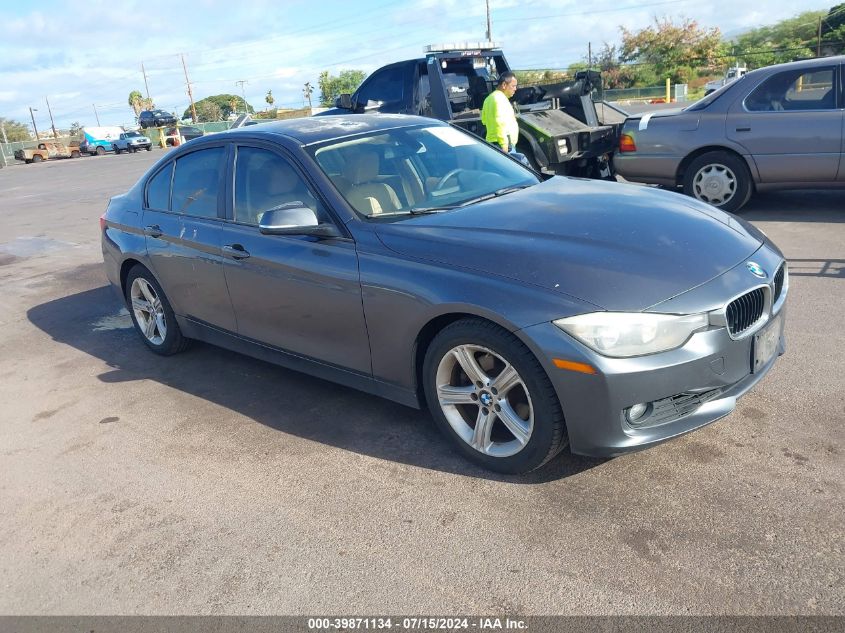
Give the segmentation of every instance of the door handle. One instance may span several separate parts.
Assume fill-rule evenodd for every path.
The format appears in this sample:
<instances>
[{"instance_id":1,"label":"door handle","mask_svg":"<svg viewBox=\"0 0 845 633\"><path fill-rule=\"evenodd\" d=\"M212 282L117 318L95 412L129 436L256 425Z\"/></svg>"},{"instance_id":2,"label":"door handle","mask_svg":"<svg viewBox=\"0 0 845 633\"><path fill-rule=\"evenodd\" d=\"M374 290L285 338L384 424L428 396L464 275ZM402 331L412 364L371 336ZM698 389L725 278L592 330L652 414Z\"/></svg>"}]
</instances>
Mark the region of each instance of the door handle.
<instances>
[{"instance_id":1,"label":"door handle","mask_svg":"<svg viewBox=\"0 0 845 633\"><path fill-rule=\"evenodd\" d=\"M222 251L224 254L237 260L245 259L250 257L250 253L245 250L242 245L238 244L234 244L230 245L225 245L222 247Z\"/></svg>"},{"instance_id":2,"label":"door handle","mask_svg":"<svg viewBox=\"0 0 845 633\"><path fill-rule=\"evenodd\" d=\"M146 226L143 230L144 235L156 238L160 237L164 234L159 225L154 224Z\"/></svg>"},{"instance_id":3,"label":"door handle","mask_svg":"<svg viewBox=\"0 0 845 633\"><path fill-rule=\"evenodd\" d=\"M752 128L748 127L737 127L736 130L738 132L750 132Z\"/></svg>"}]
</instances>

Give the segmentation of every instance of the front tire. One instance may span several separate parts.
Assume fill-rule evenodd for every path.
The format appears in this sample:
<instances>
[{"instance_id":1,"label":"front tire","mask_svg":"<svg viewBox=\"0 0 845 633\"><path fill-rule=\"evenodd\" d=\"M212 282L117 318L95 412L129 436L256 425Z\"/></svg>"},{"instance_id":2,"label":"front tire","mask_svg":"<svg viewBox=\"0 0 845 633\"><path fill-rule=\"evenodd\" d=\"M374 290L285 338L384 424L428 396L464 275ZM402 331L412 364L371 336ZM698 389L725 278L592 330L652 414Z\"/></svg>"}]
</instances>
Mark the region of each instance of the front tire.
<instances>
[{"instance_id":1,"label":"front tire","mask_svg":"<svg viewBox=\"0 0 845 633\"><path fill-rule=\"evenodd\" d=\"M706 152L692 161L684 173L683 184L684 193L725 211L735 212L747 203L753 192L753 183L747 166L741 157L725 151Z\"/></svg>"},{"instance_id":2,"label":"front tire","mask_svg":"<svg viewBox=\"0 0 845 633\"><path fill-rule=\"evenodd\" d=\"M451 439L467 458L488 469L507 474L524 473L538 468L557 455L568 443L560 402L547 376L535 357L516 336L489 322L473 319L464 319L447 326L433 340L426 353L423 369L423 377L427 404L440 430Z\"/></svg>"},{"instance_id":3,"label":"front tire","mask_svg":"<svg viewBox=\"0 0 845 633\"><path fill-rule=\"evenodd\" d=\"M171 306L158 282L146 268L137 264L130 271L125 282L124 295L134 326L148 348L157 354L167 356L184 351L188 346L190 341L182 335Z\"/></svg>"}]
</instances>

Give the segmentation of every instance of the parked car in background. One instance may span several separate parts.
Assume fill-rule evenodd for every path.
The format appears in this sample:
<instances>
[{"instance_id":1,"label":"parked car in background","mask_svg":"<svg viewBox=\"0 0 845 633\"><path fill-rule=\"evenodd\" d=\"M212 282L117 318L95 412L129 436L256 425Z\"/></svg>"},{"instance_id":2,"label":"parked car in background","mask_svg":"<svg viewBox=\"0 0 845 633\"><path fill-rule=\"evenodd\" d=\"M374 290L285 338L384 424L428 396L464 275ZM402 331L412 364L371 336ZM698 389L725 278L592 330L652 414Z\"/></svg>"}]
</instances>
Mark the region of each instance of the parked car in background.
<instances>
[{"instance_id":1,"label":"parked car in background","mask_svg":"<svg viewBox=\"0 0 845 633\"><path fill-rule=\"evenodd\" d=\"M131 152L135 152L141 149L151 151L152 143L149 138L137 132L126 132L121 134L118 138L113 141L113 147L116 154L120 154L122 151Z\"/></svg>"},{"instance_id":2,"label":"parked car in background","mask_svg":"<svg viewBox=\"0 0 845 633\"><path fill-rule=\"evenodd\" d=\"M747 68L743 66L733 66L726 71L724 77L716 80L710 81L705 84L705 96L741 77L747 73Z\"/></svg>"},{"instance_id":3,"label":"parked car in background","mask_svg":"<svg viewBox=\"0 0 845 633\"><path fill-rule=\"evenodd\" d=\"M113 151L113 141L117 139L124 132L123 128L115 126L97 126L82 128L80 132L82 137L80 144L80 152L92 155L102 155L109 151Z\"/></svg>"},{"instance_id":4,"label":"parked car in background","mask_svg":"<svg viewBox=\"0 0 845 633\"><path fill-rule=\"evenodd\" d=\"M171 146L175 145L174 138L178 136L181 137L180 143L183 143L204 136L204 132L201 128L190 126L181 126L177 127L168 128L165 133L166 141L166 145Z\"/></svg>"},{"instance_id":5,"label":"parked car in background","mask_svg":"<svg viewBox=\"0 0 845 633\"><path fill-rule=\"evenodd\" d=\"M845 55L784 64L752 71L682 110L671 110L633 115L624 123L614 164L618 173L627 180L680 188L689 195L727 211L739 210L755 191L796 188L845 187L845 162L843 158L843 110L842 75Z\"/></svg>"},{"instance_id":6,"label":"parked car in background","mask_svg":"<svg viewBox=\"0 0 845 633\"><path fill-rule=\"evenodd\" d=\"M784 256L766 236L749 224L709 206L655 189L612 182L541 176L472 134L428 117L360 114L273 122L198 139L168 153L124 195L113 198L101 220L102 249L108 278L123 298L143 343L156 354L169 355L184 350L189 338L204 340L416 407L426 404L443 432L465 456L490 469L516 474L539 467L569 445L574 453L611 456L653 445L717 420L734 410L737 399L764 377L782 351L788 279Z\"/></svg>"},{"instance_id":7,"label":"parked car in background","mask_svg":"<svg viewBox=\"0 0 845 633\"><path fill-rule=\"evenodd\" d=\"M160 109L150 110L142 111L139 116L138 122L141 128L158 127L169 125L175 125L177 121L176 117L172 114Z\"/></svg>"},{"instance_id":8,"label":"parked car in background","mask_svg":"<svg viewBox=\"0 0 845 633\"><path fill-rule=\"evenodd\" d=\"M16 160L22 161L28 164L41 162L48 159L65 158L77 158L81 156L79 146L75 145L68 145L58 142L43 142L38 144L36 148L23 148L15 151L14 156Z\"/></svg>"}]
</instances>

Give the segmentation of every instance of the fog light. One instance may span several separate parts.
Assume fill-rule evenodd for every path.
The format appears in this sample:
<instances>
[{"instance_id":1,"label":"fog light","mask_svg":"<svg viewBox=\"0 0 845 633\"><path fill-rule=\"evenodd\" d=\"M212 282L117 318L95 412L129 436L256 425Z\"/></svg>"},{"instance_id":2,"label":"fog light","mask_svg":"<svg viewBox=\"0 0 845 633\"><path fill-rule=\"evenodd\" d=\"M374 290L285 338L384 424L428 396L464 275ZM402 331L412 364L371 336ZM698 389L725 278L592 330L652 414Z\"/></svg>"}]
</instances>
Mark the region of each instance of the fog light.
<instances>
[{"instance_id":1,"label":"fog light","mask_svg":"<svg viewBox=\"0 0 845 633\"><path fill-rule=\"evenodd\" d=\"M633 424L644 416L648 409L648 403L640 403L634 405L627 410L626 416L629 422Z\"/></svg>"}]
</instances>

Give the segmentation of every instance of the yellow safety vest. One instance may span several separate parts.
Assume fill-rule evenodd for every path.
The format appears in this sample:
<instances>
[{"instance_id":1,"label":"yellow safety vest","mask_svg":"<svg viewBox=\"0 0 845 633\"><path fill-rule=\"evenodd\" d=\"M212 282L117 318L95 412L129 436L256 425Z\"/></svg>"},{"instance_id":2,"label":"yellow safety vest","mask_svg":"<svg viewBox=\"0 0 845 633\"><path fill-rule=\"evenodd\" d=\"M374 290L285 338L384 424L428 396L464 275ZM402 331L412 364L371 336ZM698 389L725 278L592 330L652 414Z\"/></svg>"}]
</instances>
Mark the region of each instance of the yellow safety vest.
<instances>
[{"instance_id":1,"label":"yellow safety vest","mask_svg":"<svg viewBox=\"0 0 845 633\"><path fill-rule=\"evenodd\" d=\"M495 89L484 101L481 113L481 121L486 129L486 141L497 144L507 151L509 145L515 148L518 138L518 125L514 110L505 94L501 90Z\"/></svg>"}]
</instances>

